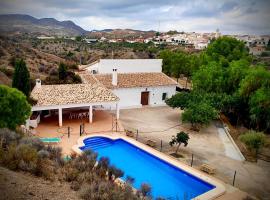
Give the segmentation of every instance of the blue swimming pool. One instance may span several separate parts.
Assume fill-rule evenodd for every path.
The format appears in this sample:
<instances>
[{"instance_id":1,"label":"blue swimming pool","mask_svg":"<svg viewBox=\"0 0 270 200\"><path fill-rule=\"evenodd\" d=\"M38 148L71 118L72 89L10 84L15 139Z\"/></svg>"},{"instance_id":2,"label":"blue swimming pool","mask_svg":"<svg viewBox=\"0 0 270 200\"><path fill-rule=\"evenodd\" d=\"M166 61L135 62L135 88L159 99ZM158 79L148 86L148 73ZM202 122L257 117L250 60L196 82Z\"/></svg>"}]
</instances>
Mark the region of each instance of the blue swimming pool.
<instances>
[{"instance_id":1,"label":"blue swimming pool","mask_svg":"<svg viewBox=\"0 0 270 200\"><path fill-rule=\"evenodd\" d=\"M79 148L82 150L90 149L98 153L98 158L103 157L107 157L110 159L110 163L123 170L125 174L123 178L125 180L128 175L136 179L133 186L138 189L142 183L147 183L151 185L152 189L152 195L154 198L159 197L174 199L191 199L215 188L215 186L203 181L196 177L182 170L135 146L121 139L113 140L103 137L91 137L84 140L85 146Z\"/></svg>"}]
</instances>

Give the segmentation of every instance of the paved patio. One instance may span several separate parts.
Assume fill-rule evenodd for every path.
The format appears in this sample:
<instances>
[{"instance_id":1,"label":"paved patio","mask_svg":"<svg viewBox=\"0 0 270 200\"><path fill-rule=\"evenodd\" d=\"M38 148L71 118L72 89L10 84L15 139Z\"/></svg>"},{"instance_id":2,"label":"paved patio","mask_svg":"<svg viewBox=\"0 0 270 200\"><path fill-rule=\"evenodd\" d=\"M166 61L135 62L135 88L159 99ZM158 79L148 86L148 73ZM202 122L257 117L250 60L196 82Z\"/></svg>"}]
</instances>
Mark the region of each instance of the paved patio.
<instances>
[{"instance_id":1,"label":"paved patio","mask_svg":"<svg viewBox=\"0 0 270 200\"><path fill-rule=\"evenodd\" d=\"M63 126L59 128L58 121L58 115L46 118L42 118L40 123L34 131L38 137L61 137L61 142L57 145L60 146L63 150L64 155L68 155L72 152L71 148L77 141L80 136L80 125L84 123L85 129L85 134L99 133L106 132L112 132L112 124L115 132L115 118L110 112L106 111L99 110L95 112L93 118L93 122L90 124L88 118L80 119L69 119L68 115L63 115ZM122 126L118 120L118 130L124 131ZM70 127L70 136L68 139L68 127Z\"/></svg>"}]
</instances>

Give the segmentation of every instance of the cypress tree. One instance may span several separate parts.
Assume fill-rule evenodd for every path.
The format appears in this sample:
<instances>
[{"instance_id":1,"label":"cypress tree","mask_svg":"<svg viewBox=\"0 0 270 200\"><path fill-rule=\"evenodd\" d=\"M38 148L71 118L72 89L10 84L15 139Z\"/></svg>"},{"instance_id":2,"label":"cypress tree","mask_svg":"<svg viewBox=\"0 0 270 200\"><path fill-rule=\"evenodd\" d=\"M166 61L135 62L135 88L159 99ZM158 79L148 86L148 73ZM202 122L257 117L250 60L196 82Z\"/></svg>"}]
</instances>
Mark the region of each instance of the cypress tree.
<instances>
[{"instance_id":1,"label":"cypress tree","mask_svg":"<svg viewBox=\"0 0 270 200\"><path fill-rule=\"evenodd\" d=\"M67 68L65 64L64 63L60 63L58 69L59 76L59 80L65 80L67 76Z\"/></svg>"},{"instance_id":2,"label":"cypress tree","mask_svg":"<svg viewBox=\"0 0 270 200\"><path fill-rule=\"evenodd\" d=\"M15 69L13 77L12 86L12 87L16 88L21 91L28 97L29 97L30 93L30 75L25 62L23 59L18 59L20 60L16 60L15 65Z\"/></svg>"}]
</instances>

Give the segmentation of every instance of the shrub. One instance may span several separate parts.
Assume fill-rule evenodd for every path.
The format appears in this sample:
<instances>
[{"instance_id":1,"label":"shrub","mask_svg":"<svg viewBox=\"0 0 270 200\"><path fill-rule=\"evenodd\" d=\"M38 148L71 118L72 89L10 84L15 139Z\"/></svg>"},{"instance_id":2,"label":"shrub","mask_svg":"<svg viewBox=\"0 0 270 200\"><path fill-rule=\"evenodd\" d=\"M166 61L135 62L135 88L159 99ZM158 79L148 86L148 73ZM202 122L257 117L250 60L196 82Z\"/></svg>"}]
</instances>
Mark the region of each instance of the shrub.
<instances>
[{"instance_id":1,"label":"shrub","mask_svg":"<svg viewBox=\"0 0 270 200\"><path fill-rule=\"evenodd\" d=\"M41 140L37 137L25 137L20 140L20 144L24 144L28 145L32 147L38 151L42 150L45 147Z\"/></svg>"},{"instance_id":2,"label":"shrub","mask_svg":"<svg viewBox=\"0 0 270 200\"><path fill-rule=\"evenodd\" d=\"M72 78L74 84L75 83L82 83L82 79L81 78L78 74L74 74Z\"/></svg>"},{"instance_id":3,"label":"shrub","mask_svg":"<svg viewBox=\"0 0 270 200\"><path fill-rule=\"evenodd\" d=\"M261 132L249 131L248 132L242 135L240 135L240 140L247 146L249 150L255 150L256 157L260 149L264 146L266 140L266 136Z\"/></svg>"},{"instance_id":4,"label":"shrub","mask_svg":"<svg viewBox=\"0 0 270 200\"><path fill-rule=\"evenodd\" d=\"M21 161L22 160L28 164L33 164L34 166L37 162L38 157L37 152L37 150L32 146L28 144L21 144L17 146L16 150L16 154L17 158Z\"/></svg>"},{"instance_id":5,"label":"shrub","mask_svg":"<svg viewBox=\"0 0 270 200\"><path fill-rule=\"evenodd\" d=\"M145 183L142 183L139 190L138 189L139 194L140 194L144 197L150 197L151 195L151 186Z\"/></svg>"},{"instance_id":6,"label":"shrub","mask_svg":"<svg viewBox=\"0 0 270 200\"><path fill-rule=\"evenodd\" d=\"M58 74L58 73L57 69L53 68L51 70L50 68L49 75L52 76L57 76Z\"/></svg>"},{"instance_id":7,"label":"shrub","mask_svg":"<svg viewBox=\"0 0 270 200\"><path fill-rule=\"evenodd\" d=\"M0 67L0 71L4 73L6 76L11 77L13 76L14 72L15 71L6 67Z\"/></svg>"},{"instance_id":8,"label":"shrub","mask_svg":"<svg viewBox=\"0 0 270 200\"><path fill-rule=\"evenodd\" d=\"M62 154L62 148L60 147L51 146L47 146L45 149L50 153L50 159L56 159L61 158Z\"/></svg>"},{"instance_id":9,"label":"shrub","mask_svg":"<svg viewBox=\"0 0 270 200\"><path fill-rule=\"evenodd\" d=\"M98 163L97 169L97 173L101 178L105 178L106 177L109 166L109 159L105 157L101 157Z\"/></svg>"},{"instance_id":10,"label":"shrub","mask_svg":"<svg viewBox=\"0 0 270 200\"><path fill-rule=\"evenodd\" d=\"M86 200L98 200L103 199L101 200L109 199L113 199L112 196L112 185L108 184L108 182L102 181L100 182L93 182L88 185L82 189L84 190L81 191L81 197Z\"/></svg>"},{"instance_id":11,"label":"shrub","mask_svg":"<svg viewBox=\"0 0 270 200\"><path fill-rule=\"evenodd\" d=\"M124 172L120 169L119 169L114 166L110 166L108 170L108 175L110 180L116 179L123 176L124 174Z\"/></svg>"},{"instance_id":12,"label":"shrub","mask_svg":"<svg viewBox=\"0 0 270 200\"><path fill-rule=\"evenodd\" d=\"M0 147L5 147L9 145L13 142L17 141L18 140L20 136L17 133L6 128L1 128L0 131Z\"/></svg>"},{"instance_id":13,"label":"shrub","mask_svg":"<svg viewBox=\"0 0 270 200\"><path fill-rule=\"evenodd\" d=\"M68 64L68 69L78 70L78 65L74 64L70 64L69 66Z\"/></svg>"},{"instance_id":14,"label":"shrub","mask_svg":"<svg viewBox=\"0 0 270 200\"><path fill-rule=\"evenodd\" d=\"M126 183L132 185L134 184L135 180L134 178L128 175L126 179Z\"/></svg>"},{"instance_id":15,"label":"shrub","mask_svg":"<svg viewBox=\"0 0 270 200\"><path fill-rule=\"evenodd\" d=\"M87 171L91 171L96 163L96 160L97 154L91 151L87 151L77 157L73 159L72 159L71 163L75 168L81 172Z\"/></svg>"},{"instance_id":16,"label":"shrub","mask_svg":"<svg viewBox=\"0 0 270 200\"><path fill-rule=\"evenodd\" d=\"M19 165L18 163L18 168L21 170L31 172L35 172L37 166L36 163L32 162L27 162L23 160L20 160Z\"/></svg>"},{"instance_id":17,"label":"shrub","mask_svg":"<svg viewBox=\"0 0 270 200\"><path fill-rule=\"evenodd\" d=\"M0 158L1 162L3 165L4 166L12 170L17 170L18 168L19 161L16 156L16 146L15 144L11 144L8 148L8 151L4 152L3 155L5 156L1 157Z\"/></svg>"},{"instance_id":18,"label":"shrub","mask_svg":"<svg viewBox=\"0 0 270 200\"><path fill-rule=\"evenodd\" d=\"M70 186L72 190L77 191L80 189L81 185L78 181L74 181L70 184L72 185Z\"/></svg>"},{"instance_id":19,"label":"shrub","mask_svg":"<svg viewBox=\"0 0 270 200\"><path fill-rule=\"evenodd\" d=\"M44 65L40 65L38 69L40 73L41 72L44 72L45 70L45 66Z\"/></svg>"},{"instance_id":20,"label":"shrub","mask_svg":"<svg viewBox=\"0 0 270 200\"><path fill-rule=\"evenodd\" d=\"M36 149L35 149L29 145L23 144L18 145L17 147L15 143L10 145L9 145L6 152L4 152L4 156L2 157L1 158L1 163L8 168L12 170L15 170L20 169L24 171L34 172L36 170L37 162L38 158Z\"/></svg>"},{"instance_id":21,"label":"shrub","mask_svg":"<svg viewBox=\"0 0 270 200\"><path fill-rule=\"evenodd\" d=\"M14 67L17 59L15 56L13 56L9 58L9 64Z\"/></svg>"},{"instance_id":22,"label":"shrub","mask_svg":"<svg viewBox=\"0 0 270 200\"><path fill-rule=\"evenodd\" d=\"M65 166L65 169L64 167L62 171L64 178L64 180L68 182L76 181L79 175L79 171L71 166L69 165L67 166Z\"/></svg>"},{"instance_id":23,"label":"shrub","mask_svg":"<svg viewBox=\"0 0 270 200\"><path fill-rule=\"evenodd\" d=\"M49 158L50 154L47 150L41 149L43 150L38 151L38 157L42 159L47 158Z\"/></svg>"},{"instance_id":24,"label":"shrub","mask_svg":"<svg viewBox=\"0 0 270 200\"><path fill-rule=\"evenodd\" d=\"M98 164L98 168L108 169L110 161L109 162L109 158L105 157L101 157Z\"/></svg>"},{"instance_id":25,"label":"shrub","mask_svg":"<svg viewBox=\"0 0 270 200\"><path fill-rule=\"evenodd\" d=\"M54 180L55 178L55 170L53 161L50 160L46 158L40 158L39 156L37 163L37 165L35 175L40 176L48 180Z\"/></svg>"},{"instance_id":26,"label":"shrub","mask_svg":"<svg viewBox=\"0 0 270 200\"><path fill-rule=\"evenodd\" d=\"M80 173L77 179L78 182L83 183L90 183L95 181L100 180L100 177L96 174L94 170L90 171L87 171Z\"/></svg>"}]
</instances>

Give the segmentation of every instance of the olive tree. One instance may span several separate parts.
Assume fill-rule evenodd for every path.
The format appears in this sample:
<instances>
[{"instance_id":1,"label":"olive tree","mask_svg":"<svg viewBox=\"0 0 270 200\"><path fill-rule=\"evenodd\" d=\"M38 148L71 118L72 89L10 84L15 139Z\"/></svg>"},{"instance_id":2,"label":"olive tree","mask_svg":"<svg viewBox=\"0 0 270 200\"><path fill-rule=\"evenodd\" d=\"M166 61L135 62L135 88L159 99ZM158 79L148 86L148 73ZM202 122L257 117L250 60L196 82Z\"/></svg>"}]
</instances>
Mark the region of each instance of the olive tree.
<instances>
[{"instance_id":1,"label":"olive tree","mask_svg":"<svg viewBox=\"0 0 270 200\"><path fill-rule=\"evenodd\" d=\"M200 126L209 124L210 122L218 117L218 113L215 109L215 108L211 106L209 102L200 102L196 103L193 103L186 109L182 115L182 121L185 122L190 122L193 130L199 131Z\"/></svg>"},{"instance_id":2,"label":"olive tree","mask_svg":"<svg viewBox=\"0 0 270 200\"><path fill-rule=\"evenodd\" d=\"M185 147L186 146L188 145L188 140L190 139L188 133L186 133L182 131L178 133L177 134L176 136L172 136L172 138L170 142L169 141L170 146L172 146L176 144L177 144L177 148L175 153L177 154L178 151L181 144L183 143Z\"/></svg>"}]
</instances>

